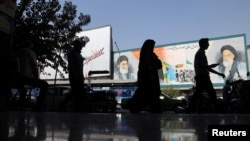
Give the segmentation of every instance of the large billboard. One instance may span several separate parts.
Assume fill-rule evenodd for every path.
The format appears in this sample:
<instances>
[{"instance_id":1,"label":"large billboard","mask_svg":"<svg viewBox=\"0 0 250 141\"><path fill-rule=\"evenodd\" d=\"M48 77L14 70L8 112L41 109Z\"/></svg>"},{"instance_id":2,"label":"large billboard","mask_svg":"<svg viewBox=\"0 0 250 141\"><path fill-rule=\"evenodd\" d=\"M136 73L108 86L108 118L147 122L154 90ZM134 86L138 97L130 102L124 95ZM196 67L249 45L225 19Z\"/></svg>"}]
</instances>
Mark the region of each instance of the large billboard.
<instances>
[{"instance_id":1,"label":"large billboard","mask_svg":"<svg viewBox=\"0 0 250 141\"><path fill-rule=\"evenodd\" d=\"M194 69L194 58L195 54L199 48L198 41L199 40L193 41L179 43L169 44L156 46L154 51L162 62L162 70L159 70L159 74L161 85L172 85L176 87L189 87L194 85L194 78L195 74ZM209 64L217 63L221 64L214 69L228 76L225 78L234 80L239 79L246 79L246 74L248 71L247 49L246 40L245 34L241 34L237 35L226 36L222 37L210 38L209 47L206 51L207 58ZM113 77L115 80L128 79L132 79L136 80L137 78L138 65L139 61L140 47L139 49L117 52L114 53L114 70ZM211 80L215 86L223 86L225 81L224 79L217 75L210 73ZM127 59L127 65L125 64ZM118 64L122 62L124 64Z\"/></svg>"},{"instance_id":2,"label":"large billboard","mask_svg":"<svg viewBox=\"0 0 250 141\"><path fill-rule=\"evenodd\" d=\"M83 49L82 49L81 53L84 58L84 69L83 67L84 73L84 77L87 78L89 73L89 71L107 71L108 73L97 74L93 75L93 77L98 76L105 76L110 77L111 75L110 68L111 70L111 62L112 42L112 35L111 26L107 25L109 26L104 26L88 30L85 30L77 34L78 37L87 36L89 37L89 41ZM43 79L55 79L55 75L56 71L49 67L44 68L44 72L39 75ZM57 74L57 79L68 79L68 74L64 74L64 77L60 76L62 75ZM60 69L62 72L62 68L57 68Z\"/></svg>"},{"instance_id":3,"label":"large billboard","mask_svg":"<svg viewBox=\"0 0 250 141\"><path fill-rule=\"evenodd\" d=\"M88 75L89 71L108 71L108 73L102 74L97 74L92 76L111 76L111 72L110 71L111 67L111 63L112 43L112 35L111 26L104 26L102 27L96 28L89 30L85 30L76 35L80 37L83 36L88 36L90 40L82 50L81 55L85 58L84 63L84 75L85 77L89 77Z\"/></svg>"}]
</instances>

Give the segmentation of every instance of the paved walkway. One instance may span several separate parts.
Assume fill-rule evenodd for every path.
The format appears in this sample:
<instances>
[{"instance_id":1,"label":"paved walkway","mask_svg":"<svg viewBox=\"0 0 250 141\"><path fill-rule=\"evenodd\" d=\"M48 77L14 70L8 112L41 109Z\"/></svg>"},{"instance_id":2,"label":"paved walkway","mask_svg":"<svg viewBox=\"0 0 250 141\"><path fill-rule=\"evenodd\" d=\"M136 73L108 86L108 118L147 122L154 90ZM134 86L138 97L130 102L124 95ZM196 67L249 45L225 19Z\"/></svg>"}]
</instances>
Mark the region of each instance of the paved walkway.
<instances>
[{"instance_id":1,"label":"paved walkway","mask_svg":"<svg viewBox=\"0 0 250 141\"><path fill-rule=\"evenodd\" d=\"M241 126L250 124L250 115L246 114L184 114L165 113L161 114L151 114L146 112L139 114L132 114L126 111L114 113L75 113L43 112L43 113L28 111L10 111L8 112L0 112L0 140L5 141L12 140L16 141L20 140L31 141L35 140L48 141L116 141L206 141L210 130L208 129L209 125L214 125L218 126L223 125L234 125ZM246 128L242 128L243 131Z\"/></svg>"}]
</instances>

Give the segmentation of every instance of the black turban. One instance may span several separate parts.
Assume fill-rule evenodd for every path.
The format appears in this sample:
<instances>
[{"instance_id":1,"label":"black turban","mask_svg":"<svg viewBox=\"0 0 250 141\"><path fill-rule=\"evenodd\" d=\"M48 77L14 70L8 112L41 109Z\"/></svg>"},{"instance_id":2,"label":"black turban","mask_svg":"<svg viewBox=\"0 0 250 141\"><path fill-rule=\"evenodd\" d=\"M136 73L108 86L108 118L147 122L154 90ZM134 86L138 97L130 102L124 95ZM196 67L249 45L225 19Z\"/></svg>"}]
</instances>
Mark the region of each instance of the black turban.
<instances>
[{"instance_id":1,"label":"black turban","mask_svg":"<svg viewBox=\"0 0 250 141\"><path fill-rule=\"evenodd\" d=\"M234 55L235 57L237 54L237 52L233 46L229 45L226 45L222 46L221 50L221 54L222 54L224 50L228 50L232 52Z\"/></svg>"}]
</instances>

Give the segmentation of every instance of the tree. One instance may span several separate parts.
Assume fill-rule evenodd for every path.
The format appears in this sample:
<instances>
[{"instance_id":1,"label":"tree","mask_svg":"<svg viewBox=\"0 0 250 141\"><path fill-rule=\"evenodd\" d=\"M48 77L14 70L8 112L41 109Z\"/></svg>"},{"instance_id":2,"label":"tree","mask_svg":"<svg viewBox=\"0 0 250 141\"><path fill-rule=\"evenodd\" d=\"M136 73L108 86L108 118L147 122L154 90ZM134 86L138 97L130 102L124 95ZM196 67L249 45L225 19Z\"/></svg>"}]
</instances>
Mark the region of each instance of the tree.
<instances>
[{"instance_id":1,"label":"tree","mask_svg":"<svg viewBox=\"0 0 250 141\"><path fill-rule=\"evenodd\" d=\"M77 6L73 5L71 1L65 1L65 2L62 8L58 0L21 0L17 5L15 27L15 38L16 48L20 45L22 41L26 40L30 40L34 41L35 45L35 50L38 59L44 61L45 67L49 66L56 70L59 67L63 68L63 70L58 70L59 74L63 77L63 72L67 72L67 63L62 54L66 54L71 48L71 43L75 37L76 33L82 31L82 27L88 24L91 20L90 15L85 15L82 13L80 13L77 18Z\"/></svg>"}]
</instances>

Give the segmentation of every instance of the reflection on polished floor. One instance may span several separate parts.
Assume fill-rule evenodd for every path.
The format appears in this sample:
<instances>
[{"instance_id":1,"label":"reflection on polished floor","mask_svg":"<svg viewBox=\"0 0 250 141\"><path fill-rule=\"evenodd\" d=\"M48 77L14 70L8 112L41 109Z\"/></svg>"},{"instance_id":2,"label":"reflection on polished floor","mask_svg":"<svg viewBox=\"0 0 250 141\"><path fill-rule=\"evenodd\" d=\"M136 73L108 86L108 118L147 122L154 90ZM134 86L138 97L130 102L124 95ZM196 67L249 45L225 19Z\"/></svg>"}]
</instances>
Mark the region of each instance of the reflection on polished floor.
<instances>
[{"instance_id":1,"label":"reflection on polished floor","mask_svg":"<svg viewBox=\"0 0 250 141\"><path fill-rule=\"evenodd\" d=\"M207 128L209 124L250 124L250 115L245 114L241 115L233 114L175 114L171 113L155 114L146 113L136 114L132 114L127 112L117 113L70 113L48 112L41 113L26 111L21 112L17 111L11 111L7 112L0 112L0 140L3 141L207 141Z\"/></svg>"}]
</instances>

